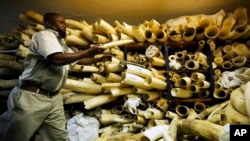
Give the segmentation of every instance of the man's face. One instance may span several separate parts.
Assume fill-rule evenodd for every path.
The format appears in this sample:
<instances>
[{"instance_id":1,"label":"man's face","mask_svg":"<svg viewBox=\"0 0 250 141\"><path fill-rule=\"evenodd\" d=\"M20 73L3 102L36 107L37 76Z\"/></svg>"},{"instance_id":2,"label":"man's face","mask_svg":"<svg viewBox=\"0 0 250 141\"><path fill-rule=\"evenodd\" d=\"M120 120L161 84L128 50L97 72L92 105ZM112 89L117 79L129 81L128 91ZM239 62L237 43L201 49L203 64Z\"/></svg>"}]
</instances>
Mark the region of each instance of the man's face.
<instances>
[{"instance_id":1,"label":"man's face","mask_svg":"<svg viewBox=\"0 0 250 141\"><path fill-rule=\"evenodd\" d=\"M55 18L51 21L52 22L48 24L50 24L50 28L56 31L58 31L61 37L65 37L66 35L66 25L65 18L62 16L58 16L54 17Z\"/></svg>"}]
</instances>

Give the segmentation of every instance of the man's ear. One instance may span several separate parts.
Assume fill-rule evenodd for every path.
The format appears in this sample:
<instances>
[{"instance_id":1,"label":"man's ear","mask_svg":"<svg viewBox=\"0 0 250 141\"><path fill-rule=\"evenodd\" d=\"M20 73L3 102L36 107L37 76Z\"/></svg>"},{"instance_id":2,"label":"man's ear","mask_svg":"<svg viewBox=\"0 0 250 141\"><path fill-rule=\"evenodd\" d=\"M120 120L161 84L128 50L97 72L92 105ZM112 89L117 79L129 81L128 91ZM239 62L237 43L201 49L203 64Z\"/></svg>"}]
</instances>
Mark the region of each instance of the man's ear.
<instances>
[{"instance_id":1,"label":"man's ear","mask_svg":"<svg viewBox=\"0 0 250 141\"><path fill-rule=\"evenodd\" d=\"M50 28L52 26L47 22L44 23L45 27Z\"/></svg>"}]
</instances>

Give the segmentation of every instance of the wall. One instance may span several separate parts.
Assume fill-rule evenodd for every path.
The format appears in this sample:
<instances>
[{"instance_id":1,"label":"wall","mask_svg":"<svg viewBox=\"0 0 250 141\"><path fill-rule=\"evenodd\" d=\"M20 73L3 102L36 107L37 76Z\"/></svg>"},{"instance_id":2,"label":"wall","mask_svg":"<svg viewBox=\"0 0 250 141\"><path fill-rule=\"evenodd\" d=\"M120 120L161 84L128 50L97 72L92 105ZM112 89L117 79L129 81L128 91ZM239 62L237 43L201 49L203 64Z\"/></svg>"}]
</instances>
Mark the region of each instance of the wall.
<instances>
[{"instance_id":1,"label":"wall","mask_svg":"<svg viewBox=\"0 0 250 141\"><path fill-rule=\"evenodd\" d=\"M130 24L137 24L141 23L145 20L149 20L153 18L161 22L165 22L167 19L174 18L185 15L204 14L213 14L222 9L228 12L232 11L238 6L243 6L249 9L250 7L250 0L184 0L0 0L0 33L4 33L8 32L15 27L20 23L18 17L20 13L24 13L29 10L33 10L43 14L47 12L56 12L64 14L68 18L79 20L83 19L90 23L95 22L97 18L102 18L108 22L111 23L116 20L123 22L123 21Z\"/></svg>"}]
</instances>

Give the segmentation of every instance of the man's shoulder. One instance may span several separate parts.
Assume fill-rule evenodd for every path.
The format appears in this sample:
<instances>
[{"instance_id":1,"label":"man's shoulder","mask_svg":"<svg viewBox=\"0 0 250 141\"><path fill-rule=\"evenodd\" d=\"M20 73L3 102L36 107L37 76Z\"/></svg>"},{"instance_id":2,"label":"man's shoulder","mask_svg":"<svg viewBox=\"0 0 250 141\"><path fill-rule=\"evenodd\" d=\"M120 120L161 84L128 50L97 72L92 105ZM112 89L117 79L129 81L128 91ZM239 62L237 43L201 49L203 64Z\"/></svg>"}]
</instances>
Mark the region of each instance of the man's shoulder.
<instances>
[{"instance_id":1,"label":"man's shoulder","mask_svg":"<svg viewBox=\"0 0 250 141\"><path fill-rule=\"evenodd\" d=\"M46 30L41 30L37 32L36 32L35 36L39 36L52 37L57 37L57 32L52 30L50 30L44 29Z\"/></svg>"}]
</instances>

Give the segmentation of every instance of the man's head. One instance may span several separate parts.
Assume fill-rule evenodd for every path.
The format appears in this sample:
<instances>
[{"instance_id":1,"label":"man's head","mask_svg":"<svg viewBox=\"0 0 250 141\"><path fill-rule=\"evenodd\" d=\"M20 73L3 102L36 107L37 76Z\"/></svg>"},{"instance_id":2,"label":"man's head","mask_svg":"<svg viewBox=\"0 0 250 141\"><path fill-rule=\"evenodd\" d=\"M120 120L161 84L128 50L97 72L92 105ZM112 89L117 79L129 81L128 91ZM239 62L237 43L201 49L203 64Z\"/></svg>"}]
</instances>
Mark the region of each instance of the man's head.
<instances>
[{"instance_id":1,"label":"man's head","mask_svg":"<svg viewBox=\"0 0 250 141\"><path fill-rule=\"evenodd\" d=\"M43 23L46 29L51 29L57 31L60 35L60 36L64 38L66 35L66 27L65 18L61 15L57 13L47 13L43 15Z\"/></svg>"}]
</instances>

